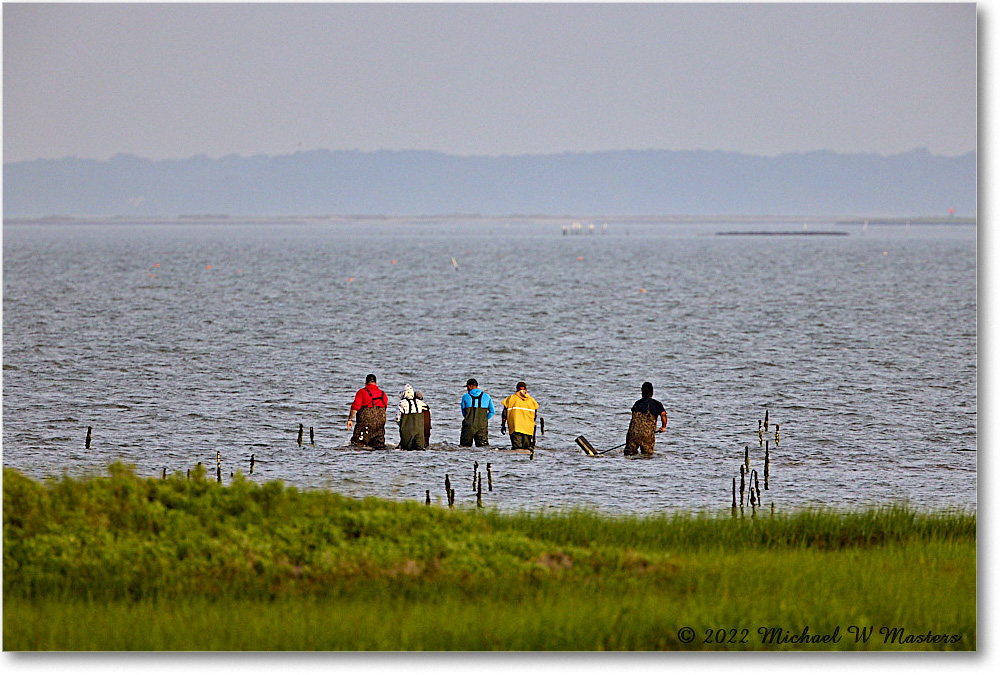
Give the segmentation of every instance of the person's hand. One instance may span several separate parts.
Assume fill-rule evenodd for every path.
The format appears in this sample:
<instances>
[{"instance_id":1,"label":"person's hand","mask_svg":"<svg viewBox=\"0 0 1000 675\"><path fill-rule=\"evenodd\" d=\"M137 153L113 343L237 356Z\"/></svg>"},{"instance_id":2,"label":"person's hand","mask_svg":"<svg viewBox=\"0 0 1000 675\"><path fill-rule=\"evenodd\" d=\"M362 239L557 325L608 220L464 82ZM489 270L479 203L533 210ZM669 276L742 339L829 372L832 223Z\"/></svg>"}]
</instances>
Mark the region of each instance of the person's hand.
<instances>
[{"instance_id":1,"label":"person's hand","mask_svg":"<svg viewBox=\"0 0 1000 675\"><path fill-rule=\"evenodd\" d=\"M347 422L347 429L350 430L352 429L353 424L353 420L349 419Z\"/></svg>"},{"instance_id":2,"label":"person's hand","mask_svg":"<svg viewBox=\"0 0 1000 675\"><path fill-rule=\"evenodd\" d=\"M665 431L666 430L666 426L661 426L660 428L656 429L656 433L661 433Z\"/></svg>"},{"instance_id":3,"label":"person's hand","mask_svg":"<svg viewBox=\"0 0 1000 675\"><path fill-rule=\"evenodd\" d=\"M502 423L501 428L501 433L502 435L506 435L507 433L506 425Z\"/></svg>"}]
</instances>

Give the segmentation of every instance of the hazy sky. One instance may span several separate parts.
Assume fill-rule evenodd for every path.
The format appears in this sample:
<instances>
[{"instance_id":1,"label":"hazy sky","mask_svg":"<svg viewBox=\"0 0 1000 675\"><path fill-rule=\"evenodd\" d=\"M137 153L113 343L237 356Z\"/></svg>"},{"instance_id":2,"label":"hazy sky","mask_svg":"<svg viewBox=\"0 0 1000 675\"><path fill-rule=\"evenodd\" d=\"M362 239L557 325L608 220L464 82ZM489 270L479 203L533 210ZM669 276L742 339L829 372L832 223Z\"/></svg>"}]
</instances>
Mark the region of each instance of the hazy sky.
<instances>
[{"instance_id":1,"label":"hazy sky","mask_svg":"<svg viewBox=\"0 0 1000 675\"><path fill-rule=\"evenodd\" d=\"M104 159L121 152L152 158L290 153L302 149L430 149L450 153L495 155L619 149L724 150L768 155L821 149L889 154L924 147L937 154L955 155L977 149L976 12L975 4L495 5L332 4L98 5L5 3L3 7L3 161L68 156Z\"/></svg>"}]
</instances>

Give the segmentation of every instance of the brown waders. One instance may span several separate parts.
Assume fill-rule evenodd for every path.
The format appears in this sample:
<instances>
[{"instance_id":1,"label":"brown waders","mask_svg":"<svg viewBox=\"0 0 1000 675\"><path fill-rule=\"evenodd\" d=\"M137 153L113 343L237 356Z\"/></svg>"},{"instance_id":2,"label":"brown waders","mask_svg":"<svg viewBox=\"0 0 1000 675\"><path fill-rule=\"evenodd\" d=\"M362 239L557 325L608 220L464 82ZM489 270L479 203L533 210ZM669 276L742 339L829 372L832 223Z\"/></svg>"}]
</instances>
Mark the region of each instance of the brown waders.
<instances>
[{"instance_id":1,"label":"brown waders","mask_svg":"<svg viewBox=\"0 0 1000 675\"><path fill-rule=\"evenodd\" d=\"M654 452L655 439L656 419L653 415L641 412L633 412L629 428L627 434L624 455L635 455L641 452L650 455Z\"/></svg>"},{"instance_id":2,"label":"brown waders","mask_svg":"<svg viewBox=\"0 0 1000 675\"><path fill-rule=\"evenodd\" d=\"M385 449L385 443L384 439L386 418L386 407L371 407L358 409L356 422L351 440L351 444L377 449Z\"/></svg>"}]
</instances>

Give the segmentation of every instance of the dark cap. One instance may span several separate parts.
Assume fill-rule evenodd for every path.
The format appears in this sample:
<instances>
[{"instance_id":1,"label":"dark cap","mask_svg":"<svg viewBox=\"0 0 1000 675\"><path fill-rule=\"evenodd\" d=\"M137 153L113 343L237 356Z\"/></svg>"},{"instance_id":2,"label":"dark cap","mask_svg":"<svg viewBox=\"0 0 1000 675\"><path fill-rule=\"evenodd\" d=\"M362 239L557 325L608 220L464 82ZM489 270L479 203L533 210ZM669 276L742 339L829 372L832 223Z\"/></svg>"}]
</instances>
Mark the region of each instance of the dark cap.
<instances>
[{"instance_id":1,"label":"dark cap","mask_svg":"<svg viewBox=\"0 0 1000 675\"><path fill-rule=\"evenodd\" d=\"M523 381L518 381L516 385L516 390L519 390L523 388L526 389L526 383Z\"/></svg>"},{"instance_id":2,"label":"dark cap","mask_svg":"<svg viewBox=\"0 0 1000 675\"><path fill-rule=\"evenodd\" d=\"M467 380L466 386L478 387L478 382L475 378L471 378Z\"/></svg>"},{"instance_id":3,"label":"dark cap","mask_svg":"<svg viewBox=\"0 0 1000 675\"><path fill-rule=\"evenodd\" d=\"M373 374L368 374L366 377L366 384L369 383L373 383L377 382L376 376Z\"/></svg>"}]
</instances>

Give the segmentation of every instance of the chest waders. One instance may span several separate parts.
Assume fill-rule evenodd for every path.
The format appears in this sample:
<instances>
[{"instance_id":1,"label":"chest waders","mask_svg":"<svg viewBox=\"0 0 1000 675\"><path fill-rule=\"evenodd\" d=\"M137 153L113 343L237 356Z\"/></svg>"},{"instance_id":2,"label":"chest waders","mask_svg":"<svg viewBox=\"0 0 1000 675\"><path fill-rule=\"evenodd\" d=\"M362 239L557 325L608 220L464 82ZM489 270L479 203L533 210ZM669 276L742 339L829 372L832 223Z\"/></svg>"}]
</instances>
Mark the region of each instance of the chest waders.
<instances>
[{"instance_id":1,"label":"chest waders","mask_svg":"<svg viewBox=\"0 0 1000 675\"><path fill-rule=\"evenodd\" d=\"M477 447L488 446L488 419L489 409L482 407L482 399L485 394L481 392L478 396L471 396L473 404L465 410L461 431L460 445L464 447L471 447L474 441Z\"/></svg>"},{"instance_id":2,"label":"chest waders","mask_svg":"<svg viewBox=\"0 0 1000 675\"><path fill-rule=\"evenodd\" d=\"M402 450L413 450L424 449L425 445L424 430L424 415L422 411L418 412L415 401L407 399L408 408L408 412L401 415L399 427L400 437L400 444L399 448Z\"/></svg>"},{"instance_id":3,"label":"chest waders","mask_svg":"<svg viewBox=\"0 0 1000 675\"><path fill-rule=\"evenodd\" d=\"M385 398L384 392L375 397L368 395L369 400L367 406L361 408L357 413L357 419L350 444L379 449L385 448L384 438L386 418ZM379 407L374 405L375 401L383 402L383 406Z\"/></svg>"}]
</instances>

